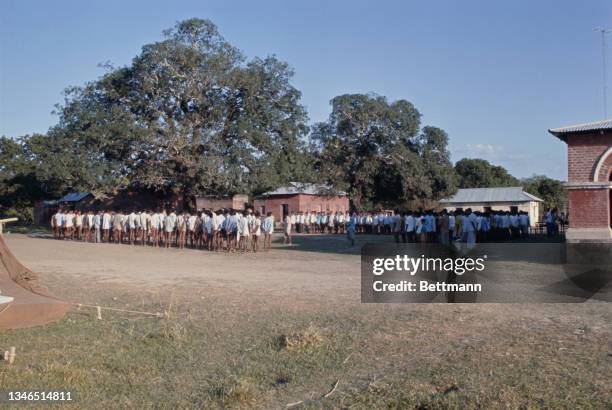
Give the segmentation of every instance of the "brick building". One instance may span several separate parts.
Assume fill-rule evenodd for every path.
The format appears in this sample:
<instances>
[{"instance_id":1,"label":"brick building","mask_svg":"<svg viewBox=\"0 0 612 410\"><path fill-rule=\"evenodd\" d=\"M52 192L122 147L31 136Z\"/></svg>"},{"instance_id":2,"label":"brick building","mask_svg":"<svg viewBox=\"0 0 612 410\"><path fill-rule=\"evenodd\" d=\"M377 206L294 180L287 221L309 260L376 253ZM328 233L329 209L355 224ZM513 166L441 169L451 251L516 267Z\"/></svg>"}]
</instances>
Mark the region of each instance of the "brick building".
<instances>
[{"instance_id":1,"label":"brick building","mask_svg":"<svg viewBox=\"0 0 612 410\"><path fill-rule=\"evenodd\" d=\"M288 185L280 188L276 190L263 193L254 200L254 208L262 213L271 212L277 221L282 221L287 214L294 212L305 212L309 211L322 212L336 212L341 211L345 213L349 211L349 199L345 192L341 192L336 196L325 195L324 192L327 188L323 186L303 183L292 182Z\"/></svg>"},{"instance_id":2,"label":"brick building","mask_svg":"<svg viewBox=\"0 0 612 410\"><path fill-rule=\"evenodd\" d=\"M568 147L568 182L569 218L570 224L566 236L569 241L594 240L601 241L612 241L612 119L560 128L550 129L549 132L566 143Z\"/></svg>"},{"instance_id":3,"label":"brick building","mask_svg":"<svg viewBox=\"0 0 612 410\"><path fill-rule=\"evenodd\" d=\"M216 210L221 209L228 208L239 210L244 210L247 204L249 199L248 195L242 194L238 194L231 197L209 197L211 196L196 197L196 206L197 210L210 209Z\"/></svg>"}]
</instances>

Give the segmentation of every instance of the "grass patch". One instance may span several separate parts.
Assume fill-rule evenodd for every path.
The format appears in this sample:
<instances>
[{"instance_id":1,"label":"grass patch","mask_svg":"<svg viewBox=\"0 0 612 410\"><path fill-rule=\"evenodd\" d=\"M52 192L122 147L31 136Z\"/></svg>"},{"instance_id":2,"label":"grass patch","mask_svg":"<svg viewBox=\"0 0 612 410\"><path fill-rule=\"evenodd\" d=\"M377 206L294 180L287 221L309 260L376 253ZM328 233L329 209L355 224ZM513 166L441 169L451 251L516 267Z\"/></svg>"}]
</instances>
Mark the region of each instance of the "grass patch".
<instances>
[{"instance_id":1,"label":"grass patch","mask_svg":"<svg viewBox=\"0 0 612 410\"><path fill-rule=\"evenodd\" d=\"M277 338L278 342L279 348L288 350L289 351L294 351L317 348L322 345L324 338L323 340L322 332L317 328L313 326L311 326L301 331L295 332L288 335L282 335Z\"/></svg>"},{"instance_id":2,"label":"grass patch","mask_svg":"<svg viewBox=\"0 0 612 410\"><path fill-rule=\"evenodd\" d=\"M495 306L379 306L322 302L310 307L274 303L265 295L211 296L204 299L176 291L171 318L140 317L105 311L101 322L87 311L71 311L64 320L48 326L0 333L0 347L17 346L17 360L11 367L0 361L0 384L3 389L69 389L76 392L75 408L281 408L292 402L303 408L543 408L611 408L609 391L612 362L609 342L611 313L606 304L581 308L558 306L541 307L536 317L529 316L532 310L507 305L497 310ZM99 304L116 306L142 298L143 293L114 290L98 297ZM155 312L166 308L162 294L138 304L138 310ZM325 397L337 380L335 392Z\"/></svg>"}]
</instances>

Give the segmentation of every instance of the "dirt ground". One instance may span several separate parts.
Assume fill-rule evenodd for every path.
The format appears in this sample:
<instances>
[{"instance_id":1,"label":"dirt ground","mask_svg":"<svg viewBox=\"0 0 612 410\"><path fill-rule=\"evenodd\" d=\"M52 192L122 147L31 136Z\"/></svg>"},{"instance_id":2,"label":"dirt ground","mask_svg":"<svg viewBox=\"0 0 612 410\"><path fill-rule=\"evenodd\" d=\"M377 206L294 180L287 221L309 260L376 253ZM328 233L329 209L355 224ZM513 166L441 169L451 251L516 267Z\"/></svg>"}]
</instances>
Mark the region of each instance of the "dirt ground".
<instances>
[{"instance_id":1,"label":"dirt ground","mask_svg":"<svg viewBox=\"0 0 612 410\"><path fill-rule=\"evenodd\" d=\"M0 363L0 385L23 389L34 386L76 389L79 408L101 405L131 408L216 407L305 408L597 408L612 407L612 306L608 303L556 304L477 304L369 305L360 303L360 245L368 241L391 241L388 237L358 237L357 246L349 248L345 237L296 237L294 246L283 246L277 237L272 252L229 255L195 250L159 249L135 246L81 243L7 234L4 241L24 264L41 275L43 282L55 295L73 302L152 312L170 312L169 320L105 311L101 323L85 308L72 310L62 322L47 327L0 333L0 347L17 344L22 356L11 368Z\"/></svg>"}]
</instances>

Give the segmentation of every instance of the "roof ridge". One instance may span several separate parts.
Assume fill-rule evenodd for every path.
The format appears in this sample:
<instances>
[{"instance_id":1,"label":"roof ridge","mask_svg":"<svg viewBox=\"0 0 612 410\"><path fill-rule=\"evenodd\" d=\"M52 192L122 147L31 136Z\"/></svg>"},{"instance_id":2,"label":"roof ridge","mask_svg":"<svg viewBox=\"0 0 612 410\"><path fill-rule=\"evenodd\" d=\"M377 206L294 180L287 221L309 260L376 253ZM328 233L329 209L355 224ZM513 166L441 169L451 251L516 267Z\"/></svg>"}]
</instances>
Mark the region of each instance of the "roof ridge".
<instances>
[{"instance_id":1,"label":"roof ridge","mask_svg":"<svg viewBox=\"0 0 612 410\"><path fill-rule=\"evenodd\" d=\"M612 117L608 119L600 120L577 124L566 126L559 127L549 129L552 131L558 130L575 127L581 127L594 125L603 123L612 122Z\"/></svg>"}]
</instances>

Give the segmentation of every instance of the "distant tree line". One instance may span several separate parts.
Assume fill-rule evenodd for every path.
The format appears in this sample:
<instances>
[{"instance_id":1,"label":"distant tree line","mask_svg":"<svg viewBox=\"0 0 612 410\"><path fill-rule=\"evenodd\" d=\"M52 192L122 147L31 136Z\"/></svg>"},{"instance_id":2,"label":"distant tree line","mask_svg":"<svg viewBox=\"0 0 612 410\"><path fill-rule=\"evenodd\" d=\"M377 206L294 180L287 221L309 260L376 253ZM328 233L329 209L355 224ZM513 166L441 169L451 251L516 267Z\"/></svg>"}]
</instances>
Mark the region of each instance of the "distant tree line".
<instances>
[{"instance_id":1,"label":"distant tree line","mask_svg":"<svg viewBox=\"0 0 612 410\"><path fill-rule=\"evenodd\" d=\"M292 181L322 183L329 187L328 195L344 190L350 195L352 206L359 210L375 207L428 206L454 193L458 187L491 186L519 183L503 169L478 160L462 160L453 168L448 149L448 135L440 128L421 125L419 111L407 100L389 102L385 97L369 94L348 94L335 97L331 102L332 111L327 121L309 127L306 109L300 102L301 94L292 84L293 71L288 64L273 57L247 59L240 51L227 42L210 20L188 19L166 31L160 41L145 45L131 63L122 67L106 66L106 74L82 86L66 88L64 103L55 106L59 121L44 134L0 138L0 214L14 214L30 220L33 203L42 199L56 198L70 191L85 191L100 195L126 189L154 193L161 196L182 195L188 200L196 195L258 194ZM545 177L535 177L528 187L553 202L557 200L558 186Z\"/></svg>"}]
</instances>

